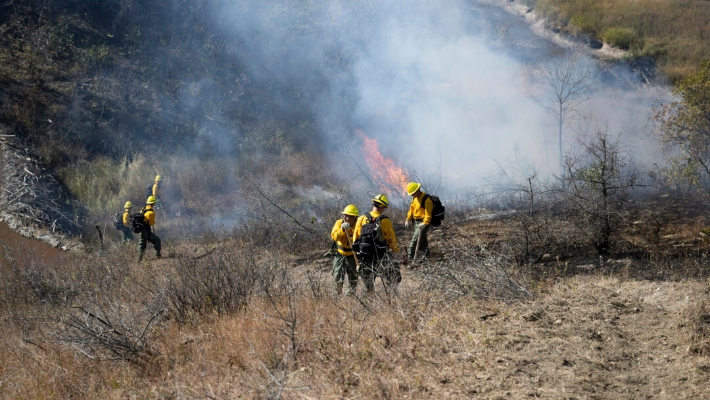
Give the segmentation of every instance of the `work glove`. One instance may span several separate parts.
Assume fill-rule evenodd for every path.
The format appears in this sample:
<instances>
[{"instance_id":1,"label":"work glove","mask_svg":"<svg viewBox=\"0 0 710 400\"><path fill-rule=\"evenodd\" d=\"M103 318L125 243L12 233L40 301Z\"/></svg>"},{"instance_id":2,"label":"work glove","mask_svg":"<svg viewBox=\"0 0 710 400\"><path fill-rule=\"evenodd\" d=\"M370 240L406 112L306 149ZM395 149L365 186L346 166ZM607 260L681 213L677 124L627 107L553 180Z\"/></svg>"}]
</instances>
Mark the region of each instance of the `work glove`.
<instances>
[{"instance_id":1,"label":"work glove","mask_svg":"<svg viewBox=\"0 0 710 400\"><path fill-rule=\"evenodd\" d=\"M347 222L343 222L341 225L341 226L343 230L344 231L348 230L351 227L349 223Z\"/></svg>"},{"instance_id":2,"label":"work glove","mask_svg":"<svg viewBox=\"0 0 710 400\"><path fill-rule=\"evenodd\" d=\"M427 225L426 224L422 222L423 223L419 223L417 226L418 229L421 230L425 229Z\"/></svg>"},{"instance_id":3,"label":"work glove","mask_svg":"<svg viewBox=\"0 0 710 400\"><path fill-rule=\"evenodd\" d=\"M404 225L405 229L408 229L410 225L410 220L406 219L408 220L406 220Z\"/></svg>"}]
</instances>

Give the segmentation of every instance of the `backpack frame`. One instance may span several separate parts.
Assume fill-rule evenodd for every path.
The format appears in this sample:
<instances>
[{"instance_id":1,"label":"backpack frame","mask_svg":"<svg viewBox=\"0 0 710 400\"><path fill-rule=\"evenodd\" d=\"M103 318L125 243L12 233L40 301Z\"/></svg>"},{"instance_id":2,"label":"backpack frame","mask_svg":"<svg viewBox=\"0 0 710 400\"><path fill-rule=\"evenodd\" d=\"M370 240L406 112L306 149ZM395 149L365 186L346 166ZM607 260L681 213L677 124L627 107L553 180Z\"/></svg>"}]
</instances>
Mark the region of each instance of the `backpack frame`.
<instances>
[{"instance_id":1,"label":"backpack frame","mask_svg":"<svg viewBox=\"0 0 710 400\"><path fill-rule=\"evenodd\" d=\"M431 225L437 227L441 225L441 221L445 219L445 207L441 202L438 196L427 194L425 194L422 200L422 206L423 208L427 198L431 198L433 205Z\"/></svg>"},{"instance_id":2,"label":"backpack frame","mask_svg":"<svg viewBox=\"0 0 710 400\"><path fill-rule=\"evenodd\" d=\"M145 217L144 212L140 212L131 215L130 220L131 227L131 231L135 233L139 233L146 228L150 229L149 223L145 221Z\"/></svg>"},{"instance_id":3,"label":"backpack frame","mask_svg":"<svg viewBox=\"0 0 710 400\"><path fill-rule=\"evenodd\" d=\"M361 233L357 240L353 243L353 249L359 257L376 257L377 259L381 258L386 254L388 247L387 241L382 237L381 224L381 219L387 219L387 216L381 215L374 219L369 212L364 215L368 221L361 226Z\"/></svg>"},{"instance_id":4,"label":"backpack frame","mask_svg":"<svg viewBox=\"0 0 710 400\"><path fill-rule=\"evenodd\" d=\"M123 227L122 214L116 213L114 217L114 221L113 223L116 230L121 230Z\"/></svg>"}]
</instances>

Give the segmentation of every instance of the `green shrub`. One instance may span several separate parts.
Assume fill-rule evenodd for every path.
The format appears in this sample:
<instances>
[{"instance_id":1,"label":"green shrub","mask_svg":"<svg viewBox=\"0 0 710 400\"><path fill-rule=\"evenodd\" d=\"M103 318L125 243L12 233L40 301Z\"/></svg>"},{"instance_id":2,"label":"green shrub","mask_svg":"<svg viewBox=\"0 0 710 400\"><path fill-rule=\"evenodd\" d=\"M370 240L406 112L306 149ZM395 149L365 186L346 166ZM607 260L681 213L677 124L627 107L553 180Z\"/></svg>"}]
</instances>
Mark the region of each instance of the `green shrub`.
<instances>
[{"instance_id":1,"label":"green shrub","mask_svg":"<svg viewBox=\"0 0 710 400\"><path fill-rule=\"evenodd\" d=\"M614 28L608 28L602 35L602 39L603 41L612 45L626 50L630 49L633 43L637 40L636 33L632 29L626 28L612 27Z\"/></svg>"},{"instance_id":2,"label":"green shrub","mask_svg":"<svg viewBox=\"0 0 710 400\"><path fill-rule=\"evenodd\" d=\"M581 14L574 14L570 19L569 25L576 30L580 32L588 33L593 35L595 31L595 27L596 23L589 15Z\"/></svg>"},{"instance_id":3,"label":"green shrub","mask_svg":"<svg viewBox=\"0 0 710 400\"><path fill-rule=\"evenodd\" d=\"M642 52L644 56L649 56L653 58L658 61L663 61L667 59L668 53L668 49L661 43L648 43L648 42L644 44Z\"/></svg>"}]
</instances>

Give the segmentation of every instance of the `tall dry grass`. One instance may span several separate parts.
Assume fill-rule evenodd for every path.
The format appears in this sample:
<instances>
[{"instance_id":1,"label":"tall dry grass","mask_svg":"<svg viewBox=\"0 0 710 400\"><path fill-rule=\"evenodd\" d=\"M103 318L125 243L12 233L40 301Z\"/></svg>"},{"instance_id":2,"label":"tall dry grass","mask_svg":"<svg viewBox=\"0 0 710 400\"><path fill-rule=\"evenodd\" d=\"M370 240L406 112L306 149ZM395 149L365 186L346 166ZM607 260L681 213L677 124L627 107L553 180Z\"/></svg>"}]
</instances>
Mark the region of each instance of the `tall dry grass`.
<instances>
[{"instance_id":1,"label":"tall dry grass","mask_svg":"<svg viewBox=\"0 0 710 400\"><path fill-rule=\"evenodd\" d=\"M94 225L98 225L105 231L113 232L112 220L115 213L122 213L124 202L131 201L134 205L133 212L138 212L145 204L147 186L152 184L156 175L163 176L159 198L162 207L157 214L157 229L170 233L171 237L184 239L210 231L229 232L234 229L247 229L249 234L261 236L267 241L298 242L326 229L321 224L330 225L338 216L338 211L347 204L355 201L336 186L331 187L312 184L311 180L331 181L328 170L322 167L323 160L317 157L305 160L302 154L293 154L278 160L263 154L261 158L253 155L244 160L225 156L200 159L186 155L168 155L151 158L137 154L132 157L118 160L101 157L59 170L59 175L71 192L88 210L84 230L88 237L95 237Z\"/></svg>"}]
</instances>

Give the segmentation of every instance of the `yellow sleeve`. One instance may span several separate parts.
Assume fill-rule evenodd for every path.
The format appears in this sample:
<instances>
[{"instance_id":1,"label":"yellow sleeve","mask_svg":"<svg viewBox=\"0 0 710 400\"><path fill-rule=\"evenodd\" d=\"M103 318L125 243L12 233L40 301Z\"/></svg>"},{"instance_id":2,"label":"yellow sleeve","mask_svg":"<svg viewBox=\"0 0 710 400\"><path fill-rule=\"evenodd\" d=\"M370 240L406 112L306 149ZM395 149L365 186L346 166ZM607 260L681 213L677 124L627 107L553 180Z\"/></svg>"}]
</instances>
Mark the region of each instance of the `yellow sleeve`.
<instances>
[{"instance_id":1,"label":"yellow sleeve","mask_svg":"<svg viewBox=\"0 0 710 400\"><path fill-rule=\"evenodd\" d=\"M331 237L333 241L338 242L344 232L342 231L341 226L343 221L344 220L340 219L335 221L335 223L331 230Z\"/></svg>"},{"instance_id":2,"label":"yellow sleeve","mask_svg":"<svg viewBox=\"0 0 710 400\"><path fill-rule=\"evenodd\" d=\"M398 253L399 249L394 230L392 222L389 218L384 218L380 220L382 232L387 242L389 247L393 252Z\"/></svg>"},{"instance_id":3,"label":"yellow sleeve","mask_svg":"<svg viewBox=\"0 0 710 400\"><path fill-rule=\"evenodd\" d=\"M158 196L159 188L159 184L157 183L158 182L154 183L152 190L152 194L157 200Z\"/></svg>"},{"instance_id":4,"label":"yellow sleeve","mask_svg":"<svg viewBox=\"0 0 710 400\"><path fill-rule=\"evenodd\" d=\"M124 211L122 220L125 227L130 227L130 212L126 211Z\"/></svg>"},{"instance_id":5,"label":"yellow sleeve","mask_svg":"<svg viewBox=\"0 0 710 400\"><path fill-rule=\"evenodd\" d=\"M349 238L353 233L353 227L349 228L347 232L342 230L342 226L343 220L339 218L335 223L331 231L331 237L336 243L341 248L338 248L338 252L343 255L348 256L353 255L352 251L344 250L345 249L351 249L351 245L352 239Z\"/></svg>"},{"instance_id":6,"label":"yellow sleeve","mask_svg":"<svg viewBox=\"0 0 710 400\"><path fill-rule=\"evenodd\" d=\"M358 219L355 226L353 234L353 242L358 239L361 234L361 229L367 216L363 215L358 218Z\"/></svg>"},{"instance_id":7,"label":"yellow sleeve","mask_svg":"<svg viewBox=\"0 0 710 400\"><path fill-rule=\"evenodd\" d=\"M415 217L414 216L415 209L414 198L413 198L410 204L409 211L408 211L406 219L409 220L414 220Z\"/></svg>"}]
</instances>

